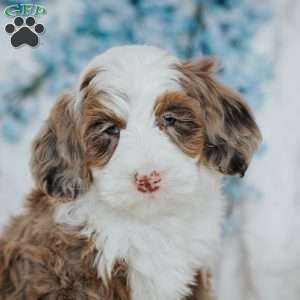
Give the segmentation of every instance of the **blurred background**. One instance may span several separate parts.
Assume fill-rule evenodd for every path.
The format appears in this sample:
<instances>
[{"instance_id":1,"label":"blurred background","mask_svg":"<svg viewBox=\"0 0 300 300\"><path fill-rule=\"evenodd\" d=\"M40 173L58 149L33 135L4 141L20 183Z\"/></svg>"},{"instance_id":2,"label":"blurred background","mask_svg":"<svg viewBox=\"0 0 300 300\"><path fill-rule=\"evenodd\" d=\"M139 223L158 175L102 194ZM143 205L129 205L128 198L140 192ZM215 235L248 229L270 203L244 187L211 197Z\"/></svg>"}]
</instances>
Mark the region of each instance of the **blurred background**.
<instances>
[{"instance_id":1,"label":"blurred background","mask_svg":"<svg viewBox=\"0 0 300 300\"><path fill-rule=\"evenodd\" d=\"M227 199L227 214L223 232L223 241L217 273L216 287L218 299L225 300L278 300L300 300L300 179L296 169L300 164L300 101L298 97L300 85L300 1L293 0L97 0L8 1L0 0L1 12L8 5L19 3L43 4L48 14L37 19L46 29L37 48L31 48L26 45L16 49L11 46L8 35L3 28L14 19L1 14L0 21L0 100L0 229L11 215L21 211L24 195L29 192L32 181L29 170L30 143L54 102L62 91L73 86L81 69L94 56L115 45L139 43L159 46L184 59L190 59L204 55L214 55L219 61L218 77L243 94L254 111L263 133L264 141L244 179L224 178L224 189Z\"/></svg>"}]
</instances>

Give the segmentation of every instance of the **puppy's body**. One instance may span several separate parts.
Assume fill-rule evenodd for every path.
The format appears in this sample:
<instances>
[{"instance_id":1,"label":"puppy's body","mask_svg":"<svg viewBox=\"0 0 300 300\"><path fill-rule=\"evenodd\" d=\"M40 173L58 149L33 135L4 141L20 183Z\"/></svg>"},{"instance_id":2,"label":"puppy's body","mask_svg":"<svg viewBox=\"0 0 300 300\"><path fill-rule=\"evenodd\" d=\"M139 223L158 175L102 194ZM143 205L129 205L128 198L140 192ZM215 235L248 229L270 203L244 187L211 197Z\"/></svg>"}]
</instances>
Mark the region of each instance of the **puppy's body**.
<instances>
[{"instance_id":1,"label":"puppy's body","mask_svg":"<svg viewBox=\"0 0 300 300\"><path fill-rule=\"evenodd\" d=\"M1 280L1 295L0 299L100 299L112 299L125 300L129 299L126 281L126 268L115 270L107 289L97 275L94 262L97 253L92 241L72 232L68 233L63 227L56 224L53 217L54 210L52 200L41 192L35 191L28 197L27 204L29 208L28 214L15 218L4 234L8 238L1 241Z\"/></svg>"},{"instance_id":2,"label":"puppy's body","mask_svg":"<svg viewBox=\"0 0 300 300\"><path fill-rule=\"evenodd\" d=\"M79 84L75 91L64 95L53 109L48 120L33 145L32 169L36 182L36 189L27 200L27 212L13 222L4 234L0 246L0 294L5 299L59 299L64 296L79 299L181 300L186 299L200 300L210 296L200 276L201 271L212 268L218 247L222 217L222 197L220 191L220 174L244 174L260 139L259 132L248 108L239 95L217 82L211 75L212 60L204 60L196 64L183 63L159 49L145 46L130 46L111 49L91 62L81 76Z\"/></svg>"},{"instance_id":3,"label":"puppy's body","mask_svg":"<svg viewBox=\"0 0 300 300\"><path fill-rule=\"evenodd\" d=\"M144 210L139 212L139 218L132 212L116 211L105 204L99 202L97 192L93 190L76 202L65 203L58 209L57 222L74 225L87 224L81 232L87 237L94 235L94 242L99 254L96 258L95 265L101 278L106 278L107 274L111 274L118 257L128 263L128 283L132 287L131 294L133 300L142 299L148 300L161 299L184 299L184 295L190 295L190 288L198 271L212 267L219 241L222 204L219 190L215 191L219 186L215 179L210 182L204 175L202 181L208 181L204 191L199 186L199 194L206 198L203 202L201 198L166 199L173 202L166 210L165 204L154 199L149 201L157 201L155 209L151 205Z\"/></svg>"},{"instance_id":4,"label":"puppy's body","mask_svg":"<svg viewBox=\"0 0 300 300\"><path fill-rule=\"evenodd\" d=\"M91 211L90 226L86 227L78 226L76 233L54 222L54 207L51 199L41 192L35 191L27 199L28 213L13 220L11 225L6 230L0 245L1 299L111 299L117 300L138 299L189 299L202 300L210 299L209 291L198 275L202 267L208 268L208 262L212 262L218 240L218 227L214 221L203 214L204 219L200 228L201 222L184 220L196 216L188 212L181 213L182 225L178 220L176 215L159 219L155 222L147 223L132 220L125 216L123 221L121 216L114 219L112 215L98 214ZM97 232L94 243L90 238L92 231ZM106 273L105 269L110 270L110 274ZM94 209L101 208L96 205ZM212 219L217 216L210 215Z\"/></svg>"}]
</instances>

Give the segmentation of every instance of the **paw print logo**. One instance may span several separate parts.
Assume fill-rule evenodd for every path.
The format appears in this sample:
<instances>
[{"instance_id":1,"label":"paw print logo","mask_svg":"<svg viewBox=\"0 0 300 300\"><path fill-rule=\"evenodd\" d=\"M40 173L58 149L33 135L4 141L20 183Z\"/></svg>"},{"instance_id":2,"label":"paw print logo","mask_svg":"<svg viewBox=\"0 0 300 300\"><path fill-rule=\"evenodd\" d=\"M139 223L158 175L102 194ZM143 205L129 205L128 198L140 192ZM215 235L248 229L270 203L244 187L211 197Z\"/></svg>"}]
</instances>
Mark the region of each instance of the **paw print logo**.
<instances>
[{"instance_id":1,"label":"paw print logo","mask_svg":"<svg viewBox=\"0 0 300 300\"><path fill-rule=\"evenodd\" d=\"M43 25L41 24L36 24L35 18L31 17L27 17L24 24L24 18L20 17L16 17L14 20L14 24L7 24L5 28L5 31L9 34L11 34L11 43L13 47L18 47L24 44L26 44L32 47L34 47L38 45L39 41L39 35L43 33L45 29Z\"/></svg>"}]
</instances>

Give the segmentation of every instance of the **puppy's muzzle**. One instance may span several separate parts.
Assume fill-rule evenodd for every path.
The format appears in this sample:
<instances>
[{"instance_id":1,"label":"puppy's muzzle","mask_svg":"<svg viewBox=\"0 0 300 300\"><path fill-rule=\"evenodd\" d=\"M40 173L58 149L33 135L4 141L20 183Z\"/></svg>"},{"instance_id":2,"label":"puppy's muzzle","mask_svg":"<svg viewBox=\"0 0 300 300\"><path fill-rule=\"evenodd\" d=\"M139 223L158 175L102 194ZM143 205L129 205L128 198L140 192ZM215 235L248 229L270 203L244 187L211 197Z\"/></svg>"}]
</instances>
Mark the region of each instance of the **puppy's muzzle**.
<instances>
[{"instance_id":1,"label":"puppy's muzzle","mask_svg":"<svg viewBox=\"0 0 300 300\"><path fill-rule=\"evenodd\" d=\"M147 175L136 173L134 177L136 186L138 190L139 191L145 193L152 193L158 190L159 190L161 182L161 177L160 173L156 171L152 171L151 173Z\"/></svg>"}]
</instances>

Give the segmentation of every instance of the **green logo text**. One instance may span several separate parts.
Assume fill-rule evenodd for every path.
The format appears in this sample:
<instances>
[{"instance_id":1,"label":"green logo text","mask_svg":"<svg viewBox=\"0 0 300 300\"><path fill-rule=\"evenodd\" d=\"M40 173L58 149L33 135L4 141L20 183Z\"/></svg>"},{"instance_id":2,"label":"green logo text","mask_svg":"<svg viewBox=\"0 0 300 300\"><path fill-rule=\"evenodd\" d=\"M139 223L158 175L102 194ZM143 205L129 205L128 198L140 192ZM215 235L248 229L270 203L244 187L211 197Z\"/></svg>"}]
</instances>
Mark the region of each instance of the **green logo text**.
<instances>
[{"instance_id":1,"label":"green logo text","mask_svg":"<svg viewBox=\"0 0 300 300\"><path fill-rule=\"evenodd\" d=\"M33 16L37 17L45 15L47 12L45 8L43 6L35 4L14 4L5 8L4 13L7 17L26 16Z\"/></svg>"}]
</instances>

